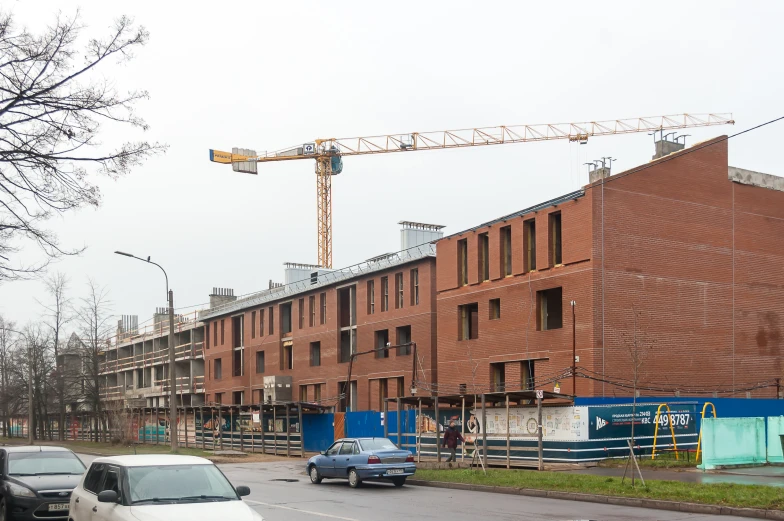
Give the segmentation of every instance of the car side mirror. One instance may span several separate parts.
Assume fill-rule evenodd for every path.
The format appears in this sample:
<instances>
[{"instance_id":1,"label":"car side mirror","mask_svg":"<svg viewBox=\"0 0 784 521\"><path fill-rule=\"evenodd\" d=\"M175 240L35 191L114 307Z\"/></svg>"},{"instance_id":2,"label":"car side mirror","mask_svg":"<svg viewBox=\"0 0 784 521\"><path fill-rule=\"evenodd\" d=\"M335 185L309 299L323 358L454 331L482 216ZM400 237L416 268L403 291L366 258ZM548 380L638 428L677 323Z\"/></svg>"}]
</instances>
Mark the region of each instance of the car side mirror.
<instances>
[{"instance_id":1,"label":"car side mirror","mask_svg":"<svg viewBox=\"0 0 784 521\"><path fill-rule=\"evenodd\" d=\"M320 454L324 456L326 456L326 451L321 451Z\"/></svg>"},{"instance_id":2,"label":"car side mirror","mask_svg":"<svg viewBox=\"0 0 784 521\"><path fill-rule=\"evenodd\" d=\"M237 494L241 497L244 497L250 495L250 488L247 486L237 486L236 489Z\"/></svg>"},{"instance_id":3,"label":"car side mirror","mask_svg":"<svg viewBox=\"0 0 784 521\"><path fill-rule=\"evenodd\" d=\"M117 492L113 490L106 490L99 492L97 498L100 503L118 503L119 496Z\"/></svg>"}]
</instances>

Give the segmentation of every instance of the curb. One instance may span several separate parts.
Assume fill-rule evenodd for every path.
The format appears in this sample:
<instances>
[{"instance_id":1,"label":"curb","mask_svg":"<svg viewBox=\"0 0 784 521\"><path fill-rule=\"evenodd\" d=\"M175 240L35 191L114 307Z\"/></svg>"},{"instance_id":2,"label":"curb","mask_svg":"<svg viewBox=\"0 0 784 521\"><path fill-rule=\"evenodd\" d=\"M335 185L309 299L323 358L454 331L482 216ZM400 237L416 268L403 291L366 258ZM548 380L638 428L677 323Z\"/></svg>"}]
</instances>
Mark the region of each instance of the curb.
<instances>
[{"instance_id":1,"label":"curb","mask_svg":"<svg viewBox=\"0 0 784 521\"><path fill-rule=\"evenodd\" d=\"M410 485L469 491L486 492L533 497L577 501L624 506L712 515L724 515L763 519L784 520L784 511L747 508L730 507L714 505L651 499L600 495L546 490L505 487L419 480L409 478L406 483Z\"/></svg>"}]
</instances>

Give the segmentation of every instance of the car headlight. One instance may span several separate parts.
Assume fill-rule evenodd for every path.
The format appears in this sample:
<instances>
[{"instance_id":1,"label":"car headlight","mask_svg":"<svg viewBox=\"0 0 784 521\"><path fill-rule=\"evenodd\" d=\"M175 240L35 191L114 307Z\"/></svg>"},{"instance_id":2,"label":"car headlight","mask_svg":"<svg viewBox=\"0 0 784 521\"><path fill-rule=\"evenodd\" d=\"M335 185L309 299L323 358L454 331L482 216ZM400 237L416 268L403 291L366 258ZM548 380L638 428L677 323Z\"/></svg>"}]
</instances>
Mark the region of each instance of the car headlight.
<instances>
[{"instance_id":1,"label":"car headlight","mask_svg":"<svg viewBox=\"0 0 784 521\"><path fill-rule=\"evenodd\" d=\"M10 493L14 496L21 497L36 497L34 492L28 488L14 483L9 483L9 489Z\"/></svg>"}]
</instances>

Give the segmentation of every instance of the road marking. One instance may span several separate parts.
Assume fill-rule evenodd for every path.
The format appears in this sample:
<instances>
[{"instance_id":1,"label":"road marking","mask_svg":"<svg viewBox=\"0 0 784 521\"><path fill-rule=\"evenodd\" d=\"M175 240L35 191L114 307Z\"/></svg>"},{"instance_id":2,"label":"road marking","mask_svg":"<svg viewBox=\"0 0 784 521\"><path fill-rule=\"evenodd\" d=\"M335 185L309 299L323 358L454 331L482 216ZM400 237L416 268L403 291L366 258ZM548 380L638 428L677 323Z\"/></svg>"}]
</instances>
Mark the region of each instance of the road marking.
<instances>
[{"instance_id":1,"label":"road marking","mask_svg":"<svg viewBox=\"0 0 784 521\"><path fill-rule=\"evenodd\" d=\"M346 521L360 521L352 518L343 517L319 512L312 511L275 504L268 503L252 500L245 499L244 501L251 504L267 506L269 507L289 510L307 514L318 516Z\"/></svg>"}]
</instances>

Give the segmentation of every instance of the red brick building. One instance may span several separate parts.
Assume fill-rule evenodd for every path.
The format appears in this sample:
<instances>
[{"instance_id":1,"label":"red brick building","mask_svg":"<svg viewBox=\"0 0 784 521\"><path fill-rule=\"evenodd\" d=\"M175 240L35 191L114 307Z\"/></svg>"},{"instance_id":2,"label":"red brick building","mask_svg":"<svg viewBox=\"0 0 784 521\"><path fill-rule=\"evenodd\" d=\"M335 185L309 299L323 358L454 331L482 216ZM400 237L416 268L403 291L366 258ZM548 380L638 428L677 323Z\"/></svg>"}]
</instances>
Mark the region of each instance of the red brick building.
<instances>
[{"instance_id":1,"label":"red brick building","mask_svg":"<svg viewBox=\"0 0 784 521\"><path fill-rule=\"evenodd\" d=\"M347 409L346 400L337 398L344 393L351 354L415 342L419 362L417 379L431 383L436 381L435 247L426 243L394 254L384 255L342 270L323 270L316 266L287 264L287 284L210 309L200 317L206 325L206 403L237 404L258 404L265 400L265 378L274 376L278 394L273 399L281 400L280 385L290 386L291 394L283 399L335 405L338 411ZM348 398L352 410L381 409L383 398L408 395L414 367L412 345L356 357L353 367ZM404 228L404 235L423 231Z\"/></svg>"},{"instance_id":2,"label":"red brick building","mask_svg":"<svg viewBox=\"0 0 784 521\"><path fill-rule=\"evenodd\" d=\"M442 395L462 390L517 389L535 385L551 390L557 381L565 394L573 391L571 377L558 377L572 366L572 305L574 301L577 364L584 376L577 379L578 396L628 396L633 373L632 353L638 353L640 385L644 394L699 393L744 396L771 396L776 394L775 379L781 375L784 316L784 179L728 166L727 139L716 138L613 176L602 168L592 174L594 181L582 189L437 241L438 385Z\"/></svg>"}]
</instances>

